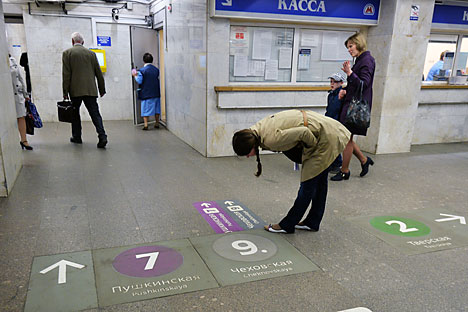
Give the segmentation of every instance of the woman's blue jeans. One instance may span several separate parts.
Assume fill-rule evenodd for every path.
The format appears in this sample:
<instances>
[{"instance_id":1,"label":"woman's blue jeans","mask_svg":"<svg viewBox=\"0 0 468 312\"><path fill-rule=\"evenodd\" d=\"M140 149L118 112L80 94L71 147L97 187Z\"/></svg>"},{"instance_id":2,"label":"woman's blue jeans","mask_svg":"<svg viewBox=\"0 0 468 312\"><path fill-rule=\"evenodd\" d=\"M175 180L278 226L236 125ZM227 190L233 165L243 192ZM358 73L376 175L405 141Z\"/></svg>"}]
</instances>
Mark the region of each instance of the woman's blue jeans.
<instances>
[{"instance_id":1,"label":"woman's blue jeans","mask_svg":"<svg viewBox=\"0 0 468 312\"><path fill-rule=\"evenodd\" d=\"M311 202L312 202L311 208L307 216L303 221L304 225L308 226L313 230L318 231L322 219L324 214L328 189L328 168L315 177L303 182L301 182L297 197L292 207L285 218L283 218L279 224L282 229L289 233L293 233L295 231L295 227L301 220Z\"/></svg>"}]
</instances>

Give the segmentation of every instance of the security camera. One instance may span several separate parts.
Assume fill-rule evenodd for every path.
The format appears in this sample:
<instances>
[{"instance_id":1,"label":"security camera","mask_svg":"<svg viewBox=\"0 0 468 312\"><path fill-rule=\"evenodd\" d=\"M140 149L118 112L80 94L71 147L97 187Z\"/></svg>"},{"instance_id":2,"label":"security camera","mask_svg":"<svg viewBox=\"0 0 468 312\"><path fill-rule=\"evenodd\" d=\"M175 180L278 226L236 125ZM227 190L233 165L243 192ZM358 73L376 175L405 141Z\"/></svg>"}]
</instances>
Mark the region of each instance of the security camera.
<instances>
[{"instance_id":1,"label":"security camera","mask_svg":"<svg viewBox=\"0 0 468 312\"><path fill-rule=\"evenodd\" d=\"M119 18L119 10L114 8L113 10L112 8L112 19L117 22L118 22Z\"/></svg>"}]
</instances>

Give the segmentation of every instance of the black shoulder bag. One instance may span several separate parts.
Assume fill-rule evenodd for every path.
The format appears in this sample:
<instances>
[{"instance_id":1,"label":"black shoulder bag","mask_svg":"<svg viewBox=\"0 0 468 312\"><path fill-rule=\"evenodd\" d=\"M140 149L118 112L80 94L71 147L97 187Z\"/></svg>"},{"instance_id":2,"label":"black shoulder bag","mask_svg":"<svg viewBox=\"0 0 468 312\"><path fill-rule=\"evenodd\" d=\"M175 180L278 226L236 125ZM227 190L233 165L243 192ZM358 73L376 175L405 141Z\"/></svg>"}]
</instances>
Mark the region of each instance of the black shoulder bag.
<instances>
[{"instance_id":1,"label":"black shoulder bag","mask_svg":"<svg viewBox=\"0 0 468 312\"><path fill-rule=\"evenodd\" d=\"M359 86L348 107L344 122L344 125L348 128L359 130L363 130L367 129L370 125L370 109L367 101L362 98L363 91L364 85L362 81L361 81Z\"/></svg>"}]
</instances>

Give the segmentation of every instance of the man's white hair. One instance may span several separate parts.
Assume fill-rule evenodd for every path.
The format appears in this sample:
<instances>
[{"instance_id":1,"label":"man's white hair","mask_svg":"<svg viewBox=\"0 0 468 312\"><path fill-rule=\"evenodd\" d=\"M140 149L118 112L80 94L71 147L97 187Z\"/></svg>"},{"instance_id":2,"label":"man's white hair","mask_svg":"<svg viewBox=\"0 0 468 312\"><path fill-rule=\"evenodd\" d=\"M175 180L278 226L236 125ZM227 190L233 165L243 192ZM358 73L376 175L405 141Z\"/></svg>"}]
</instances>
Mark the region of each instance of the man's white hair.
<instances>
[{"instance_id":1,"label":"man's white hair","mask_svg":"<svg viewBox=\"0 0 468 312\"><path fill-rule=\"evenodd\" d=\"M79 32L75 32L71 34L72 41L73 39L75 43L83 43L84 41L83 37L82 36Z\"/></svg>"}]
</instances>

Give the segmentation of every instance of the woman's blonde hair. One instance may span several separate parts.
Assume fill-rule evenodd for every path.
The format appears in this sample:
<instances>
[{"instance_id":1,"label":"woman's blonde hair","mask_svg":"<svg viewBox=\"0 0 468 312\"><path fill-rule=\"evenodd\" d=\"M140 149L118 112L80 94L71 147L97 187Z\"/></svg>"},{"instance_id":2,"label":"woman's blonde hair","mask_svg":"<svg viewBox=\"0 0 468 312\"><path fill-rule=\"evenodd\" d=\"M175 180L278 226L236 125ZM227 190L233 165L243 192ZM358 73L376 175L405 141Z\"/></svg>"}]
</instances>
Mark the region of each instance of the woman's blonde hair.
<instances>
[{"instance_id":1,"label":"woman's blonde hair","mask_svg":"<svg viewBox=\"0 0 468 312\"><path fill-rule=\"evenodd\" d=\"M349 41L353 42L356 46L357 50L361 53L367 50L367 45L365 37L360 33L356 33L348 38L344 44L346 48Z\"/></svg>"}]
</instances>

